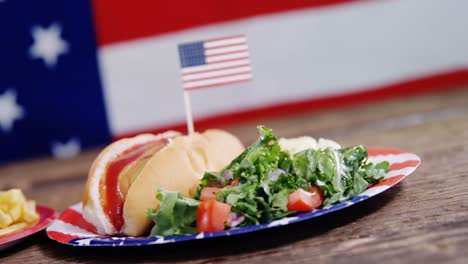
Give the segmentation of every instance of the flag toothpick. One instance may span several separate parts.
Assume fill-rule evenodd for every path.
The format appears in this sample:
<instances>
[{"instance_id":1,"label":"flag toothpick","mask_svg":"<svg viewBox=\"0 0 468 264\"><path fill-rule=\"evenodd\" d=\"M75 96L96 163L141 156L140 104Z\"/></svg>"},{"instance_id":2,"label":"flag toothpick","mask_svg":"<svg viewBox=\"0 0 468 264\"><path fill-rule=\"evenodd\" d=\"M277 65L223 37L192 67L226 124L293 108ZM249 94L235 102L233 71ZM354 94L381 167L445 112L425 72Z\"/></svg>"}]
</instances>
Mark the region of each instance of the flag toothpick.
<instances>
[{"instance_id":1,"label":"flag toothpick","mask_svg":"<svg viewBox=\"0 0 468 264\"><path fill-rule=\"evenodd\" d=\"M189 92L185 90L184 91L184 101L186 118L187 128L188 134L191 135L194 133L194 127L192 114L190 101Z\"/></svg>"},{"instance_id":2,"label":"flag toothpick","mask_svg":"<svg viewBox=\"0 0 468 264\"><path fill-rule=\"evenodd\" d=\"M187 128L189 134L194 134L194 127L190 102L189 91L247 81L253 78L251 70L246 35L236 35L233 36L181 44L178 45L178 49L180 58L182 81L182 87L184 91L184 100L186 116Z\"/></svg>"}]
</instances>

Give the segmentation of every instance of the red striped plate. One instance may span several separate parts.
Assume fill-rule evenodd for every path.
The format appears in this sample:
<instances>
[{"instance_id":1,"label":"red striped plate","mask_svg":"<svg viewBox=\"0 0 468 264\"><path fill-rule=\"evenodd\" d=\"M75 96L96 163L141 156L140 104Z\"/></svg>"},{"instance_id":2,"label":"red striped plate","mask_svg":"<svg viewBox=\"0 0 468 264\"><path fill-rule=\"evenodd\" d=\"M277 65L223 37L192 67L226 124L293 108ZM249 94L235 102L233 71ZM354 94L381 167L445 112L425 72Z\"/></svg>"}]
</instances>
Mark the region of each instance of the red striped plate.
<instances>
[{"instance_id":1,"label":"red striped plate","mask_svg":"<svg viewBox=\"0 0 468 264\"><path fill-rule=\"evenodd\" d=\"M228 236L258 231L259 230L272 228L310 219L316 217L351 206L385 191L399 182L415 170L420 163L420 159L417 155L395 149L369 149L369 161L374 162L378 162L386 160L390 163L390 170L385 177L383 181L370 187L362 193L344 202L305 213L287 217L268 223L216 232L174 236L138 237L133 237L101 236L96 233L95 228L84 219L81 212L81 202L70 207L61 214L47 229L47 235L52 239L65 244L76 246L142 246L178 242L224 236Z\"/></svg>"},{"instance_id":2,"label":"red striped plate","mask_svg":"<svg viewBox=\"0 0 468 264\"><path fill-rule=\"evenodd\" d=\"M15 233L8 235L0 236L0 250L2 250L14 245L14 244L19 243L23 239L46 228L57 216L57 213L53 209L46 207L38 205L36 209L40 216L39 222L33 226L27 228Z\"/></svg>"}]
</instances>

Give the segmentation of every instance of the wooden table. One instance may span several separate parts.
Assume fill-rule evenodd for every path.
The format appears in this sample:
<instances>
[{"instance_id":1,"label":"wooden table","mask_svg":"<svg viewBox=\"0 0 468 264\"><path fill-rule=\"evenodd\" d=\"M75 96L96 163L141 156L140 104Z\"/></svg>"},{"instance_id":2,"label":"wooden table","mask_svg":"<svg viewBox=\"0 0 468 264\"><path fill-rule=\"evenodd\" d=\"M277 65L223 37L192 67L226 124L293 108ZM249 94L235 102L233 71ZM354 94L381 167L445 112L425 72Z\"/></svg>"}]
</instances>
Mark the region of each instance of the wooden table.
<instances>
[{"instance_id":1,"label":"wooden table","mask_svg":"<svg viewBox=\"0 0 468 264\"><path fill-rule=\"evenodd\" d=\"M454 90L449 92L435 93L424 96L394 99L379 103L348 107L321 113L311 113L245 123L225 128L236 134L246 143L252 142L257 136L255 125L262 123L273 128L278 135L288 137L303 135L323 136L335 139L345 145L360 144L377 147L395 147L414 152L422 157L422 165L407 179L388 191L353 207L301 223L252 234L184 243L142 248L106 249L77 248L61 245L48 239L44 233L38 234L6 252L0 252L1 263L123 262L191 262L195 263L247 261L261 263L286 262L309 263L323 262L344 263L398 263L402 262L423 263L468 263L468 90ZM46 159L24 162L0 167L0 189L19 187L39 203L61 210L80 200L88 168L99 150L91 150L74 160L60 161Z\"/></svg>"}]
</instances>

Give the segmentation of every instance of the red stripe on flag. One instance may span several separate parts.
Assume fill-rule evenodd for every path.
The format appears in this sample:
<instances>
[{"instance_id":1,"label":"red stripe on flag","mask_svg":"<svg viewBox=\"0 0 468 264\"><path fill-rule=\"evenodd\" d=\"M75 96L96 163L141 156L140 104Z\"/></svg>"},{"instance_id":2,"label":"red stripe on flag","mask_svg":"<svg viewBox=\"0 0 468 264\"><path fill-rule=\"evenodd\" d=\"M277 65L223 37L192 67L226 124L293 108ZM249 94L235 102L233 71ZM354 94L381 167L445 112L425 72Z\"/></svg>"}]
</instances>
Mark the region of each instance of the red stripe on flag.
<instances>
[{"instance_id":1,"label":"red stripe on flag","mask_svg":"<svg viewBox=\"0 0 468 264\"><path fill-rule=\"evenodd\" d=\"M221 53L214 54L208 55L205 56L207 57L213 57L227 55L231 54L240 53L248 51L248 50L246 47L245 49L233 51Z\"/></svg>"},{"instance_id":2,"label":"red stripe on flag","mask_svg":"<svg viewBox=\"0 0 468 264\"><path fill-rule=\"evenodd\" d=\"M242 43L229 44L220 46L212 47L206 47L205 50L210 50L224 48L239 46L244 46L248 43L246 42Z\"/></svg>"},{"instance_id":3,"label":"red stripe on flag","mask_svg":"<svg viewBox=\"0 0 468 264\"><path fill-rule=\"evenodd\" d=\"M382 180L381 182L371 186L371 187L368 188L372 188L382 186L392 186L396 184L398 182L406 176L404 175L398 175Z\"/></svg>"},{"instance_id":4,"label":"red stripe on flag","mask_svg":"<svg viewBox=\"0 0 468 264\"><path fill-rule=\"evenodd\" d=\"M409 160L407 161L406 161L398 163L392 163L390 166L390 171L399 170L408 167L415 167L419 165L420 163L420 161L418 160Z\"/></svg>"},{"instance_id":5,"label":"red stripe on flag","mask_svg":"<svg viewBox=\"0 0 468 264\"><path fill-rule=\"evenodd\" d=\"M218 83L207 85L193 87L189 88L185 88L185 90L189 91L196 90L204 88L209 88L224 85L237 83L242 82L248 81L252 79L253 78L250 78L246 79L238 80L234 81ZM181 131L180 129L179 131Z\"/></svg>"},{"instance_id":6,"label":"red stripe on flag","mask_svg":"<svg viewBox=\"0 0 468 264\"><path fill-rule=\"evenodd\" d=\"M403 153L401 150L397 149L383 149L371 148L369 149L368 150L368 156L388 155L392 155L391 154L395 155Z\"/></svg>"},{"instance_id":7,"label":"red stripe on flag","mask_svg":"<svg viewBox=\"0 0 468 264\"><path fill-rule=\"evenodd\" d=\"M236 112L219 114L215 116L195 120L195 127L199 131L214 127L220 127L230 125L236 125L254 120L259 123L266 122L268 118L277 118L283 116L300 113L340 108L361 103L370 102L381 101L401 96L408 96L426 93L433 91L445 91L465 88L468 83L468 68L462 68L456 71L444 72L423 77L380 86L368 87L367 90L353 93L322 98L310 98L300 101L291 101L254 108ZM170 125L163 127L160 126L153 129L138 130L120 134L114 135L114 139L118 139L135 135L144 132L159 133L168 130L174 130L186 132L186 125L184 121L176 124Z\"/></svg>"},{"instance_id":8,"label":"red stripe on flag","mask_svg":"<svg viewBox=\"0 0 468 264\"><path fill-rule=\"evenodd\" d=\"M72 235L66 234L60 232L54 231L48 231L47 234L49 237L53 239L63 243L67 243L74 239L81 238L81 236Z\"/></svg>"},{"instance_id":9,"label":"red stripe on flag","mask_svg":"<svg viewBox=\"0 0 468 264\"><path fill-rule=\"evenodd\" d=\"M92 233L96 233L96 229L93 225L88 222L83 218L82 214L72 209L67 209L60 215L60 219L65 222L73 225Z\"/></svg>"},{"instance_id":10,"label":"red stripe on flag","mask_svg":"<svg viewBox=\"0 0 468 264\"><path fill-rule=\"evenodd\" d=\"M222 63L235 61L248 59L250 57L248 56L244 56L246 57L241 57L237 58L224 60L212 62L207 63L207 64L211 64Z\"/></svg>"},{"instance_id":11,"label":"red stripe on flag","mask_svg":"<svg viewBox=\"0 0 468 264\"><path fill-rule=\"evenodd\" d=\"M364 0L298 0L276 1L252 0L227 0L223 1L213 0L191 1L153 1L149 0L133 1L93 0L94 17L96 28L98 45L104 45L177 31L209 24L236 20L261 15L278 13L307 8L314 8Z\"/></svg>"},{"instance_id":12,"label":"red stripe on flag","mask_svg":"<svg viewBox=\"0 0 468 264\"><path fill-rule=\"evenodd\" d=\"M184 84L187 84L191 82L200 81L206 80L215 79L226 77L229 77L237 75L249 74L252 72L250 71L242 71L244 72L239 72L227 74L215 76L207 77L205 77L194 79L184 81Z\"/></svg>"},{"instance_id":13,"label":"red stripe on flag","mask_svg":"<svg viewBox=\"0 0 468 264\"><path fill-rule=\"evenodd\" d=\"M182 76L186 77L187 76L201 73L210 72L218 71L223 70L237 68L250 66L250 64L242 64L233 66L226 67L213 69L205 70L195 71L187 73L183 73ZM209 65L214 65L215 63L211 64Z\"/></svg>"}]
</instances>

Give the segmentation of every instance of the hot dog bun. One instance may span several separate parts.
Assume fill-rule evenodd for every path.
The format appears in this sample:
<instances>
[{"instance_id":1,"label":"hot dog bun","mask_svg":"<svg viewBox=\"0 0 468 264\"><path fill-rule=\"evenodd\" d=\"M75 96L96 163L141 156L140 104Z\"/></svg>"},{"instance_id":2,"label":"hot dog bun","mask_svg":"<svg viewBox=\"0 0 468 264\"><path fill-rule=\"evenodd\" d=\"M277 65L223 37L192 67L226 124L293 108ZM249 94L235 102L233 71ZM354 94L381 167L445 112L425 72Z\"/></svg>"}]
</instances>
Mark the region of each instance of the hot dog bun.
<instances>
[{"instance_id":1,"label":"hot dog bun","mask_svg":"<svg viewBox=\"0 0 468 264\"><path fill-rule=\"evenodd\" d=\"M98 233L101 234L115 234L119 232L111 223L104 212L100 188L101 188L100 183L106 176L108 165L128 150L139 145L148 143L155 140L179 136L180 133L173 131L169 131L160 135L147 134L143 134L130 138L126 138L116 141L105 148L94 161L89 172L83 195L83 215L86 220L95 226Z\"/></svg>"},{"instance_id":2,"label":"hot dog bun","mask_svg":"<svg viewBox=\"0 0 468 264\"><path fill-rule=\"evenodd\" d=\"M178 136L173 132L168 132L156 136L147 134L115 142L104 150L98 157L91 168L83 199L83 214L86 220L95 225L98 233L103 234L120 234L134 236L145 235L151 225L151 221L146 216L148 208L158 209L159 203L155 198L156 190L160 187L169 190L178 191L184 196L189 197L193 196L202 176L205 171L219 171L243 151L244 147L236 137L224 131L214 129L208 130L201 134L197 133L189 136ZM169 138L168 143L162 148L151 155L147 161L137 160L123 170L119 178L120 189L124 198L122 213L124 223L120 230L113 225L104 211L99 189L101 180L106 174L107 164L117 157L127 149L139 144L154 141L157 138ZM134 178L127 175L134 175L138 173Z\"/></svg>"}]
</instances>

